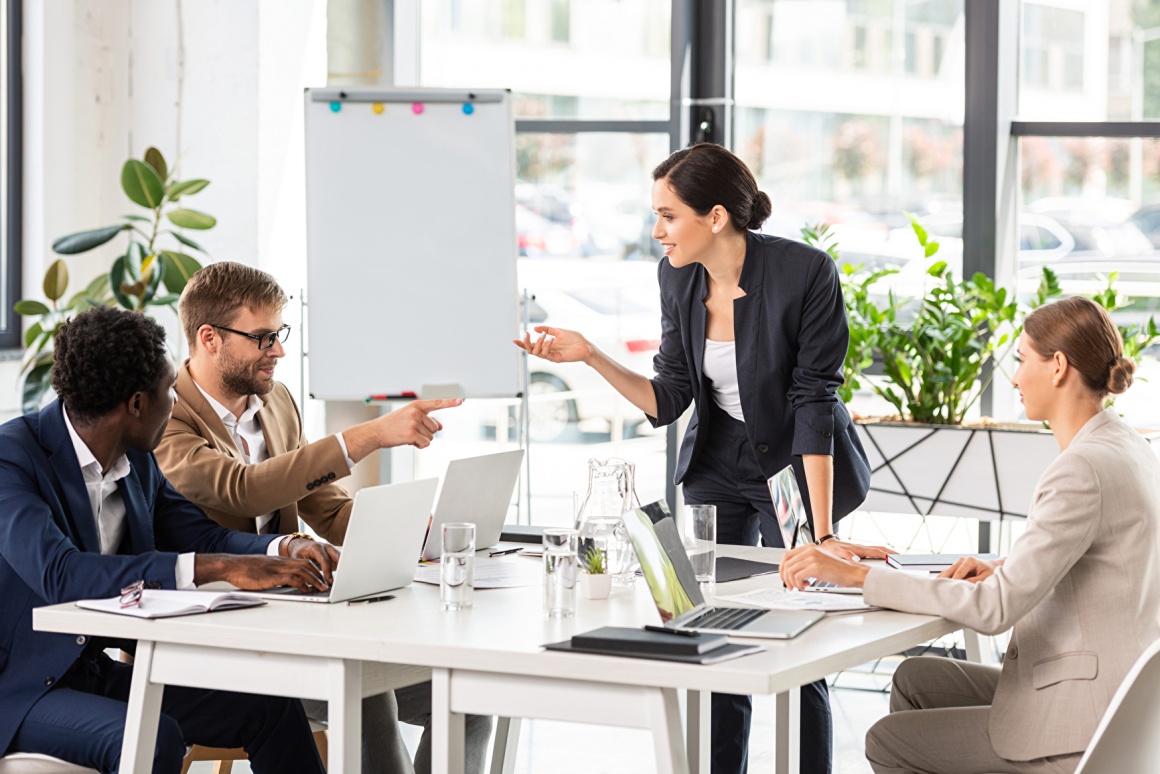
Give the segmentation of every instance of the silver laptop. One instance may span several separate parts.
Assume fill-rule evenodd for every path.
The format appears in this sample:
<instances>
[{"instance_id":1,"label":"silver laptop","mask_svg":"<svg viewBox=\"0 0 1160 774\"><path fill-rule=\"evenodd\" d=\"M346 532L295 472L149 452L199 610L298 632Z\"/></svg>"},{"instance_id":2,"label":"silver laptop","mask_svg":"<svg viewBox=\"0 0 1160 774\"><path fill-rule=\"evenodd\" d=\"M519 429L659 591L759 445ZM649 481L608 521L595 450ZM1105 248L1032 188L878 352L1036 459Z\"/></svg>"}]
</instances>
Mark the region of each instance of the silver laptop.
<instances>
[{"instance_id":1,"label":"silver laptop","mask_svg":"<svg viewBox=\"0 0 1160 774\"><path fill-rule=\"evenodd\" d=\"M365 488L356 494L338 568L334 572L333 583L328 591L308 593L285 587L256 593L262 598L329 603L342 602L402 587L411 583L417 568L417 551L422 544L436 493L438 478Z\"/></svg>"},{"instance_id":2,"label":"silver laptop","mask_svg":"<svg viewBox=\"0 0 1160 774\"><path fill-rule=\"evenodd\" d=\"M797 485L793 467L788 466L768 479L768 485L781 532L784 546L788 549L812 543L814 539L808 521L801 492ZM862 594L863 590L859 588L846 587L809 577L807 587L802 590L835 593Z\"/></svg>"},{"instance_id":3,"label":"silver laptop","mask_svg":"<svg viewBox=\"0 0 1160 774\"><path fill-rule=\"evenodd\" d=\"M664 626L671 629L721 633L735 636L774 639L792 638L824 617L824 613L813 611L771 611L738 607L716 607L706 604L675 523L662 500L624 514L624 521L647 583Z\"/></svg>"},{"instance_id":4,"label":"silver laptop","mask_svg":"<svg viewBox=\"0 0 1160 774\"><path fill-rule=\"evenodd\" d=\"M500 539L524 456L524 449L455 460L449 463L427 537L422 552L422 558L429 561L440 559L442 526L446 523L472 523L476 525L476 549L484 549L496 545Z\"/></svg>"}]
</instances>

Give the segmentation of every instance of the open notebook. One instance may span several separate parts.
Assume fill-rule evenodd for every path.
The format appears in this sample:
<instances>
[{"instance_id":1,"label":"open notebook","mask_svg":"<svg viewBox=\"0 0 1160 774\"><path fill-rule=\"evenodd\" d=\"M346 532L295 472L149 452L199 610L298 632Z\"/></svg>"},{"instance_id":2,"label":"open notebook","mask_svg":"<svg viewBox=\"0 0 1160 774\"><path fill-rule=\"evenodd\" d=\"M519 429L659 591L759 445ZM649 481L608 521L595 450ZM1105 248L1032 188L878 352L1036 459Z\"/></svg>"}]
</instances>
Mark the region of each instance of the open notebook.
<instances>
[{"instance_id":1,"label":"open notebook","mask_svg":"<svg viewBox=\"0 0 1160 774\"><path fill-rule=\"evenodd\" d=\"M142 593L140 604L129 607L121 607L120 597L105 599L78 600L76 606L84 609L148 619L181 616L222 610L257 606L267 604L261 599L248 593L230 592L163 590L146 589Z\"/></svg>"}]
</instances>

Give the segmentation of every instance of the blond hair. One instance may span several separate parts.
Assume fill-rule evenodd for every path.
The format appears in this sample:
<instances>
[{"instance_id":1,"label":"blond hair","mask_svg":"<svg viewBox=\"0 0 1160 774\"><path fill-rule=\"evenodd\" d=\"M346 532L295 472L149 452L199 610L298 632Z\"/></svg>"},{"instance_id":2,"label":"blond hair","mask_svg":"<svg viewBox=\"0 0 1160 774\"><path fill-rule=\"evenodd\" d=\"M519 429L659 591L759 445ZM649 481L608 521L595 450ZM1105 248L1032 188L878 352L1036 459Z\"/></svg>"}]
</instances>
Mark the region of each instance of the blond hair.
<instances>
[{"instance_id":1,"label":"blond hair","mask_svg":"<svg viewBox=\"0 0 1160 774\"><path fill-rule=\"evenodd\" d=\"M287 304L288 298L272 276L264 271L236 262L220 262L206 266L194 274L187 283L178 304L179 318L191 350L196 349L197 331L205 324L230 327L243 308L261 311L279 311Z\"/></svg>"}]
</instances>

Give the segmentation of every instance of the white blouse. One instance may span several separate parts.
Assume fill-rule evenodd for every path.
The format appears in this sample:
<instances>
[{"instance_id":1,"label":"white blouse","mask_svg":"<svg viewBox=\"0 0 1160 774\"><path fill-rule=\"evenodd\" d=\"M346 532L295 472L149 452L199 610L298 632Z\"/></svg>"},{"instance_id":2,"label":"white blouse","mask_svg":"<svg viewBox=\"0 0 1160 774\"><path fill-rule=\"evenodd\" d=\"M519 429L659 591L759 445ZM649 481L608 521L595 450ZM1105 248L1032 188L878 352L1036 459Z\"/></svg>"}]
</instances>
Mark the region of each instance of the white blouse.
<instances>
[{"instance_id":1,"label":"white blouse","mask_svg":"<svg viewBox=\"0 0 1160 774\"><path fill-rule=\"evenodd\" d=\"M716 405L738 420L744 422L744 418L740 401L735 351L735 341L721 342L706 339L703 363L703 372L710 381L713 397Z\"/></svg>"}]
</instances>

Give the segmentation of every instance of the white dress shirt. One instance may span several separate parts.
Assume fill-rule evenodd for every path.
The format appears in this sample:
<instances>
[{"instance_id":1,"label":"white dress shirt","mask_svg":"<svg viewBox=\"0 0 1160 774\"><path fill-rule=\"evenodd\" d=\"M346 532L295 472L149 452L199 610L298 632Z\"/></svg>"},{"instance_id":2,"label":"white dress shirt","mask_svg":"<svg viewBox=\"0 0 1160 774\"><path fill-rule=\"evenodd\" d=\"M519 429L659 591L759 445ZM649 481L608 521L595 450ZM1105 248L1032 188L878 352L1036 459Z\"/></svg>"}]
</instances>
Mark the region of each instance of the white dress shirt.
<instances>
[{"instance_id":1,"label":"white dress shirt","mask_svg":"<svg viewBox=\"0 0 1160 774\"><path fill-rule=\"evenodd\" d=\"M194 380L195 385L218 415L246 464L260 463L269 459L269 455L264 434L257 416L262 406L261 400L255 395L248 396L247 406L239 418L207 392ZM257 530L259 534L268 533L269 525L274 517L274 511L257 517ZM353 468L355 464L349 457L342 433L335 434L349 468Z\"/></svg>"},{"instance_id":2,"label":"white dress shirt","mask_svg":"<svg viewBox=\"0 0 1160 774\"><path fill-rule=\"evenodd\" d=\"M745 422L740 401L734 341L722 342L706 339L702 370L705 376L710 380L712 393L715 403L723 410L739 421Z\"/></svg>"},{"instance_id":3,"label":"white dress shirt","mask_svg":"<svg viewBox=\"0 0 1160 774\"><path fill-rule=\"evenodd\" d=\"M108 472L103 472L99 461L76 431L68 415L67 409L63 411L65 422L82 472L99 535L100 553L104 555L115 554L120 546L127 528L125 504L119 490L118 482L130 473L130 465L124 454L114 462ZM175 571L177 589L194 589L194 553L179 554Z\"/></svg>"}]
</instances>

